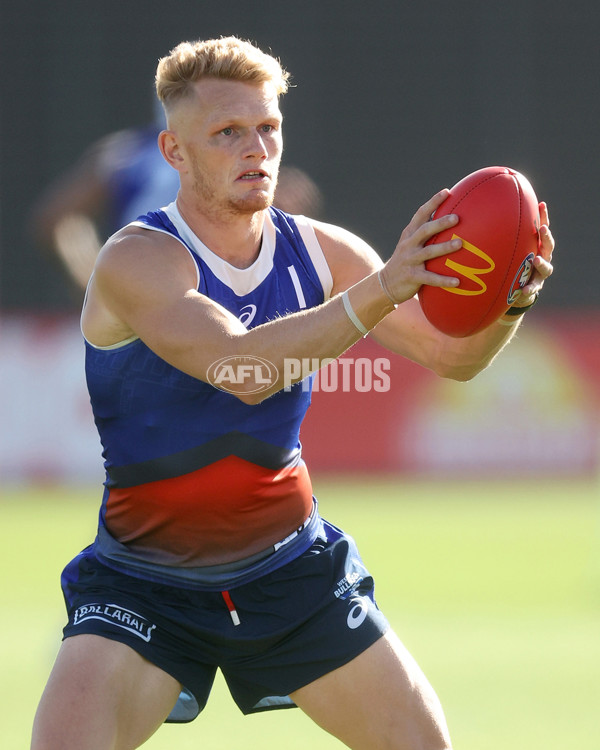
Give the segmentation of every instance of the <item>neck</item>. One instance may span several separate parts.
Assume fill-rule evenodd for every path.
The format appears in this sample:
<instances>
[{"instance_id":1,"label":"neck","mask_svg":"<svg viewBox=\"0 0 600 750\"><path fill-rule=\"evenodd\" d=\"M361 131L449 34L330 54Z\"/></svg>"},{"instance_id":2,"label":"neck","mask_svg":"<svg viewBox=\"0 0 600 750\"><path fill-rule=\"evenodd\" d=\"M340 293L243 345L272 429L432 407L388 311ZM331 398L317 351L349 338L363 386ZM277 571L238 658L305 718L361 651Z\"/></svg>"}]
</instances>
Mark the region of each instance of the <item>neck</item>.
<instances>
[{"instance_id":1,"label":"neck","mask_svg":"<svg viewBox=\"0 0 600 750\"><path fill-rule=\"evenodd\" d=\"M209 250L233 266L239 268L246 268L253 264L259 255L262 240L262 236L266 210L245 213L235 212L207 213L185 200L180 191L176 201L177 207L183 219L193 232Z\"/></svg>"}]
</instances>

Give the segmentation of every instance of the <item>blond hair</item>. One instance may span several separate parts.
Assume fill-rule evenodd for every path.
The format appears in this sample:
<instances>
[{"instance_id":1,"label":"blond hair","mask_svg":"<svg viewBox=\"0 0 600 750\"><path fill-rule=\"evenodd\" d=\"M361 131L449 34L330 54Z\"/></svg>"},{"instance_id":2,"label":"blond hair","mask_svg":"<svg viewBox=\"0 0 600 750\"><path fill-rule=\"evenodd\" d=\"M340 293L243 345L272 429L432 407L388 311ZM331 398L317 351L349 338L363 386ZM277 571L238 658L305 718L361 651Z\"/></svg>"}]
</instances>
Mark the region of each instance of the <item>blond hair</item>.
<instances>
[{"instance_id":1,"label":"blond hair","mask_svg":"<svg viewBox=\"0 0 600 750\"><path fill-rule=\"evenodd\" d=\"M188 96L193 84L204 77L210 77L254 83L270 82L274 84L277 94L282 95L286 93L288 86L289 73L283 69L279 61L272 56L263 52L250 42L232 36L211 40L181 43L171 50L169 54L159 60L155 81L158 98L167 110Z\"/></svg>"}]
</instances>

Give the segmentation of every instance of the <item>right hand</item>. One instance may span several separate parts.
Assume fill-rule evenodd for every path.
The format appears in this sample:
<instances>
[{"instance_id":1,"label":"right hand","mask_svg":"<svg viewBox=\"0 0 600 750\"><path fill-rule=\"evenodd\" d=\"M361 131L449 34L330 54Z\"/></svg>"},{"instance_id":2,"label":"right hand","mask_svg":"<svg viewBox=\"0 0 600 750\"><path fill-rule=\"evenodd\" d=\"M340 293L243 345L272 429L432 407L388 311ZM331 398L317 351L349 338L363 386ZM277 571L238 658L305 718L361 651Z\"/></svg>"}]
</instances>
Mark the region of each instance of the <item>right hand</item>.
<instances>
[{"instance_id":1,"label":"right hand","mask_svg":"<svg viewBox=\"0 0 600 750\"><path fill-rule=\"evenodd\" d=\"M432 215L448 196L450 192L444 188L419 208L403 232L392 256L382 270L388 291L398 304L414 297L423 284L439 287L457 287L461 281L457 278L426 271L425 262L433 258L454 252L462 247L462 240L456 239L426 246L427 241L440 232L456 225L460 219L454 213L433 220Z\"/></svg>"}]
</instances>

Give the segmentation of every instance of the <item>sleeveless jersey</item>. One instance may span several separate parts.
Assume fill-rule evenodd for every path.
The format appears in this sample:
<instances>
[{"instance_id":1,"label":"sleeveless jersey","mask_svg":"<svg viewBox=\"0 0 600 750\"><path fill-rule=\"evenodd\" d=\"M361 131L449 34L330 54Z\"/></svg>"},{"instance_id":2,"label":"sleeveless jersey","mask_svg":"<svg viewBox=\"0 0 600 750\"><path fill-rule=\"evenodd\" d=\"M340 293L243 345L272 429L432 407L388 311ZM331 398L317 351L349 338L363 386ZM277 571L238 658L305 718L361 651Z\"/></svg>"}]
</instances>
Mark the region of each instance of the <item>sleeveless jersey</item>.
<instances>
[{"instance_id":1,"label":"sleeveless jersey","mask_svg":"<svg viewBox=\"0 0 600 750\"><path fill-rule=\"evenodd\" d=\"M299 428L310 402L310 385L304 382L277 393L256 405L246 405L233 395L183 373L155 354L137 337L114 347L98 348L86 342L86 376L95 420L103 447L106 479L95 552L104 564L153 580L201 588L220 587L223 574L230 585L232 572L261 574L305 551L315 539L317 523L310 480L301 455ZM140 217L133 225L169 234L181 242L196 262L199 292L221 304L249 328L290 313L322 303L331 292L332 278L309 221L271 208L266 216L260 253L254 264L246 269L235 268L211 252L188 228L174 204ZM293 542L273 545L281 528L288 529ZM303 528L310 516L310 533L291 533ZM220 564L225 553L232 564ZM234 575L239 586L240 573Z\"/></svg>"}]
</instances>

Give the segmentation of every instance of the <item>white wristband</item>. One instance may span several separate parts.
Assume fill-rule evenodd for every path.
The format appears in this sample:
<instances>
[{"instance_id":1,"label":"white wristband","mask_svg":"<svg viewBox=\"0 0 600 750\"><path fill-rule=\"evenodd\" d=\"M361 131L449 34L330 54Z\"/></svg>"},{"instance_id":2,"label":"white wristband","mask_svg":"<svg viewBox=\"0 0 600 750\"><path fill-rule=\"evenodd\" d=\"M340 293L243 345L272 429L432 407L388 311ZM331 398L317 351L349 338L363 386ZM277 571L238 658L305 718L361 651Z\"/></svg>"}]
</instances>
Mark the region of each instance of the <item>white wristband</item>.
<instances>
[{"instance_id":1,"label":"white wristband","mask_svg":"<svg viewBox=\"0 0 600 750\"><path fill-rule=\"evenodd\" d=\"M351 305L347 291L344 291L341 296L342 298L344 308L347 315L350 320L361 334L365 336L369 333L368 329L362 324Z\"/></svg>"}]
</instances>

